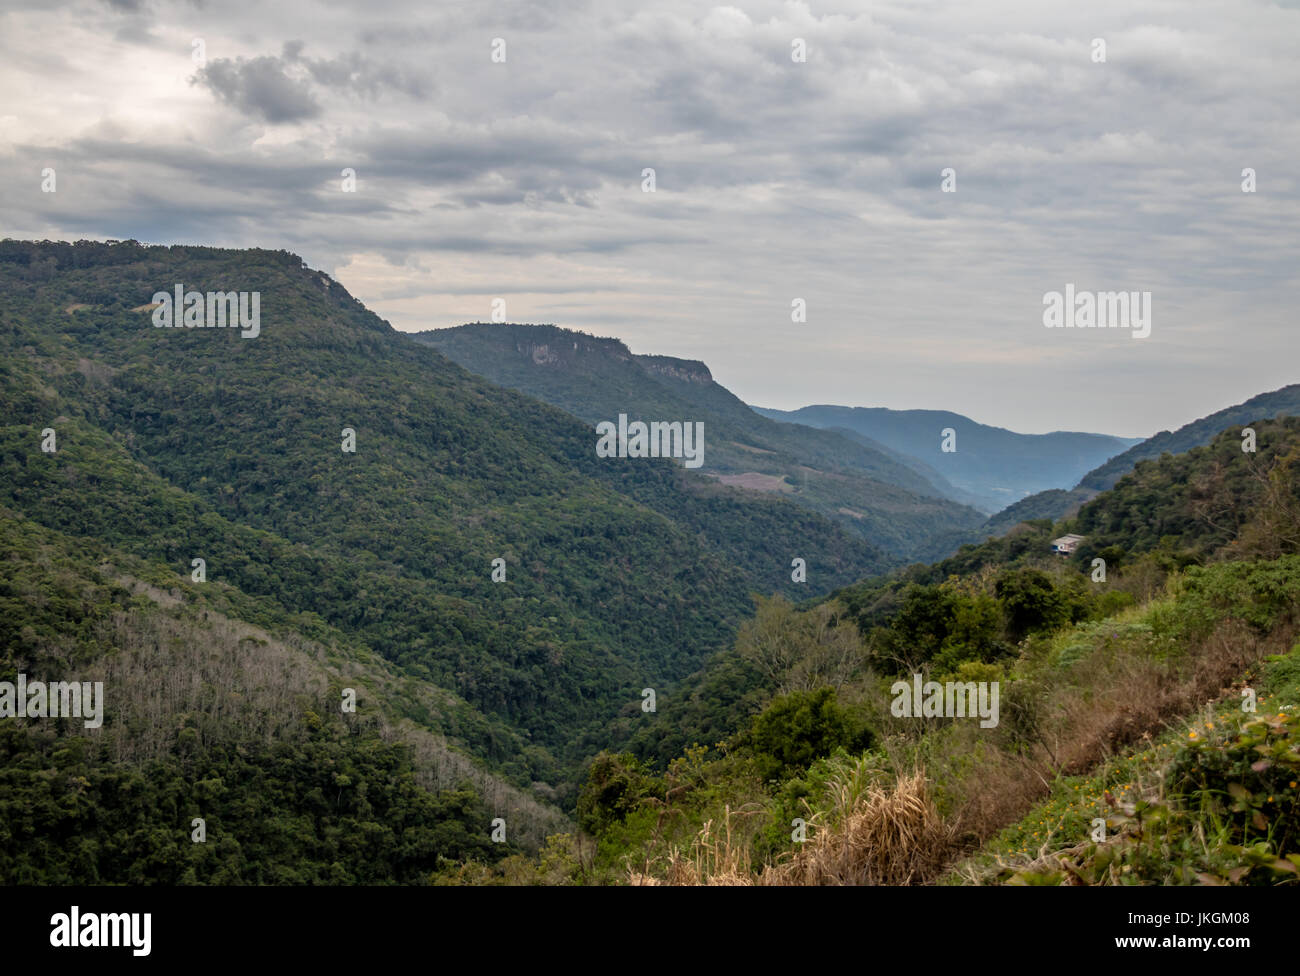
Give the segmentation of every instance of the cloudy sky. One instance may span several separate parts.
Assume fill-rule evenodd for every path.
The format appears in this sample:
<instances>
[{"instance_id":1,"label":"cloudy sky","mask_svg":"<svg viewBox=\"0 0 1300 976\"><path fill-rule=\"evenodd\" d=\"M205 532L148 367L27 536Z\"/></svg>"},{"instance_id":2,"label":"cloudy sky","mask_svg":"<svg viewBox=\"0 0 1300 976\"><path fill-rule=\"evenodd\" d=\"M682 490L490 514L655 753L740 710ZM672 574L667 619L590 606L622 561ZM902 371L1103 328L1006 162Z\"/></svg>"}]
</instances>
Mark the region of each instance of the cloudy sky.
<instances>
[{"instance_id":1,"label":"cloudy sky","mask_svg":"<svg viewBox=\"0 0 1300 976\"><path fill-rule=\"evenodd\" d=\"M290 249L331 276L405 332L490 319L492 299L504 298L509 321L548 322L623 339L634 351L705 360L718 380L752 404L789 408L811 403L952 409L1016 431L1089 430L1141 437L1300 379L1300 0L898 0L894 2L508 2L217 2L4 0L0 14L0 237L116 239ZM1078 290L1151 292L1152 331L1044 329L1043 296L1070 283ZM55 168L57 192L41 193L43 168ZM807 322L791 322L793 299L806 300ZM1256 171L1257 192L1242 192L1244 168ZM943 169L954 169L956 192L942 192ZM343 169L356 171L356 192L343 192ZM643 192L645 168L655 169L655 193Z\"/></svg>"}]
</instances>

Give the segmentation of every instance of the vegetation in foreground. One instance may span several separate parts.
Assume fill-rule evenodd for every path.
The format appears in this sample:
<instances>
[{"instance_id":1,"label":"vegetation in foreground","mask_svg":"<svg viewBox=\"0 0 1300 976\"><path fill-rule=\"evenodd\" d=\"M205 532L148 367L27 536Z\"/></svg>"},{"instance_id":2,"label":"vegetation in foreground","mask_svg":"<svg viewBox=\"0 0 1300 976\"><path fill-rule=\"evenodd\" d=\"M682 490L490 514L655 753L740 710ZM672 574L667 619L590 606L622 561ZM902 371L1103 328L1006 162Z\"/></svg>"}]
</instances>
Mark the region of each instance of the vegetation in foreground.
<instances>
[{"instance_id":1,"label":"vegetation in foreground","mask_svg":"<svg viewBox=\"0 0 1300 976\"><path fill-rule=\"evenodd\" d=\"M1040 525L962 552L944 564L870 581L801 608L770 599L741 630L733 655L699 678L698 691L671 713L675 736L733 728L661 765L657 753L669 736L640 739L641 752L597 757L579 801L578 822L595 841L586 848L566 838L570 883L696 884L1119 883L1146 884L1296 884L1300 855L1299 754L1294 730L1300 698L1300 486L1290 471L1300 445L1300 421L1284 419L1255 426L1272 448L1243 459L1237 430L1186 456L1147 463L1080 513L1103 542L1071 560L1041 555L1052 533L1076 530L1080 522ZM891 714L889 687L914 672L933 680L998 681L1002 690L1000 723L990 730L960 719L909 720ZM1166 526L1167 533L1121 531L1129 524ZM1096 558L1108 559L1105 582L1093 577ZM1239 500L1228 522L1221 507L1231 496ZM1097 818L1105 819L1104 841L1093 841ZM520 858L513 880L529 877ZM1240 710L1253 694L1256 712Z\"/></svg>"}]
</instances>

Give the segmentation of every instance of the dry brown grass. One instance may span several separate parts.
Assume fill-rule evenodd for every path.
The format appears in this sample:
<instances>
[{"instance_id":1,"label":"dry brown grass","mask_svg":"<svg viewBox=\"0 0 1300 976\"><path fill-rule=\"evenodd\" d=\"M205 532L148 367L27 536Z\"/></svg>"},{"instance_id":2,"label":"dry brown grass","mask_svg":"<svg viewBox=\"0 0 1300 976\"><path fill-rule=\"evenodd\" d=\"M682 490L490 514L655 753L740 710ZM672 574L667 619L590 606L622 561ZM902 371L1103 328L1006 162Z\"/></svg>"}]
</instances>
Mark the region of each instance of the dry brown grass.
<instances>
[{"instance_id":1,"label":"dry brown grass","mask_svg":"<svg viewBox=\"0 0 1300 976\"><path fill-rule=\"evenodd\" d=\"M673 886L743 886L756 884L751 867L749 845L738 837L733 824L733 817L745 816L734 812L727 806L722 820L716 827L713 820L707 821L693 840L689 853L675 847L666 855L662 878L652 875L647 871L629 871L629 883L638 886L668 885Z\"/></svg>"},{"instance_id":2,"label":"dry brown grass","mask_svg":"<svg viewBox=\"0 0 1300 976\"><path fill-rule=\"evenodd\" d=\"M809 815L809 840L789 860L757 870L752 866L747 832L737 828L736 820L747 815L727 808L719 822L706 821L687 851L675 848L658 864L628 871L630 885L731 886L768 885L906 885L934 874L951 846L950 827L944 823L932 801L924 775L919 770L890 784L879 782L876 769L861 759L829 783L830 810Z\"/></svg>"},{"instance_id":3,"label":"dry brown grass","mask_svg":"<svg viewBox=\"0 0 1300 976\"><path fill-rule=\"evenodd\" d=\"M990 747L979 754L979 761L954 778L955 810L950 818L957 840L949 857L954 860L1027 812L1050 793L1050 783L1057 774L1080 775L1130 745L1158 733L1174 722L1227 692L1249 666L1269 654L1283 652L1293 644L1300 629L1294 621L1283 621L1268 637L1261 637L1240 621L1222 621L1209 636L1190 647L1177 670L1153 661L1123 654L1104 658L1099 654L1075 666L1075 678L1044 689L1044 716L1038 741L1019 756ZM956 752L971 746L954 737L949 749Z\"/></svg>"},{"instance_id":4,"label":"dry brown grass","mask_svg":"<svg viewBox=\"0 0 1300 976\"><path fill-rule=\"evenodd\" d=\"M892 786L870 784L855 795L851 783L835 783L835 803L828 828L816 829L820 824L812 823L814 833L800 851L789 860L764 870L760 883L770 885L907 885L931 876L942 863L950 847L952 828L942 820L932 800L924 774L919 771L899 778Z\"/></svg>"}]
</instances>

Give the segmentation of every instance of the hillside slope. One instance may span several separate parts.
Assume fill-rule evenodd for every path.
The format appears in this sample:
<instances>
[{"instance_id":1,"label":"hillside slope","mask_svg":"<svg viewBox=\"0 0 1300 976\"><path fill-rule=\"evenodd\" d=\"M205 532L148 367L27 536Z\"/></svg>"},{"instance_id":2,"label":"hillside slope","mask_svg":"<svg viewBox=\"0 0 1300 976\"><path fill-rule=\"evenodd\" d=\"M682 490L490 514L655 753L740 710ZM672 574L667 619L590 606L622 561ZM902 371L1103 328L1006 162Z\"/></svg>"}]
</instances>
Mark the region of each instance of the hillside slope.
<instances>
[{"instance_id":1,"label":"hillside slope","mask_svg":"<svg viewBox=\"0 0 1300 976\"><path fill-rule=\"evenodd\" d=\"M475 715L459 722L466 749L501 768L514 782L568 783L574 763L603 745L611 716L639 706L641 690L682 677L728 640L756 592L816 593L891 564L883 555L802 507L713 485L666 461L598 459L590 428L553 407L487 383L395 332L328 279L288 253L119 244L0 244L0 503L42 526L168 564L187 577L195 558L205 559L207 577L308 621L321 620L420 678L454 693ZM261 334L247 339L231 329L162 329L151 326L150 297L180 282L188 289L260 292ZM808 562L808 584L792 584L789 564L796 555ZM345 427L355 432L356 453L342 451ZM42 451L46 429L55 431L57 451ZM492 580L495 559L505 560L506 581Z\"/></svg>"},{"instance_id":2,"label":"hillside slope","mask_svg":"<svg viewBox=\"0 0 1300 976\"><path fill-rule=\"evenodd\" d=\"M430 715L446 715L453 726L471 710L427 683L413 682L361 646L326 626L307 624L221 583L180 580L168 567L44 528L8 509L0 508L0 682L98 681L102 690L94 728L75 718L8 717L0 723L0 882L7 884L286 884L426 882L445 859L496 861L521 847L537 850L547 835L568 828L560 813L499 779L429 731ZM513 829L505 844L490 842L490 821L504 817ZM354 710L343 708L347 690L356 694Z\"/></svg>"},{"instance_id":3,"label":"hillside slope","mask_svg":"<svg viewBox=\"0 0 1300 976\"><path fill-rule=\"evenodd\" d=\"M929 567L910 567L798 607L777 599L762 601L729 653L720 655L673 698L670 724L657 736L639 735L628 754L598 756L577 805L578 822L597 837L596 877L636 884L916 884L959 876L982 883L1295 885L1300 858L1300 758L1292 725L1300 696L1300 417L1258 422L1258 451L1245 453L1236 429L1184 454L1145 461L1066 523L1035 522ZM1099 575L1086 553L1067 560L1049 552L1053 532L1083 529L1108 563ZM931 681L925 710L897 707Z\"/></svg>"},{"instance_id":4,"label":"hillside slope","mask_svg":"<svg viewBox=\"0 0 1300 976\"><path fill-rule=\"evenodd\" d=\"M1294 384L1255 397L1184 425L1174 432L1164 431L1136 444L1085 474L1071 491L1047 491L1028 497L991 517L982 530L992 534L1004 532L1019 522L1033 518L1060 518L1073 512L1099 492L1110 488L1141 461L1159 458L1164 454L1177 454L1208 444L1225 429L1244 426L1256 421L1300 414L1300 384Z\"/></svg>"},{"instance_id":5,"label":"hillside slope","mask_svg":"<svg viewBox=\"0 0 1300 976\"><path fill-rule=\"evenodd\" d=\"M977 527L984 520L977 512L949 498L917 470L876 445L831 431L779 423L761 417L714 380L704 363L663 356L633 355L620 340L594 337L553 326L479 323L415 334L414 341L434 347L468 369L498 383L543 399L592 424L626 414L629 420L703 422L707 444L702 471L726 483L771 493L811 508L894 555L907 559L926 558L934 553L935 539Z\"/></svg>"},{"instance_id":6,"label":"hillside slope","mask_svg":"<svg viewBox=\"0 0 1300 976\"><path fill-rule=\"evenodd\" d=\"M1284 416L1300 415L1300 384L1294 384L1277 390L1257 395L1242 403L1228 407L1185 425L1173 432L1163 431L1135 445L1085 474L1078 482L1079 487L1099 491L1110 488L1140 461L1158 458L1164 453L1177 454L1208 444L1227 428L1244 426L1254 421Z\"/></svg>"}]
</instances>

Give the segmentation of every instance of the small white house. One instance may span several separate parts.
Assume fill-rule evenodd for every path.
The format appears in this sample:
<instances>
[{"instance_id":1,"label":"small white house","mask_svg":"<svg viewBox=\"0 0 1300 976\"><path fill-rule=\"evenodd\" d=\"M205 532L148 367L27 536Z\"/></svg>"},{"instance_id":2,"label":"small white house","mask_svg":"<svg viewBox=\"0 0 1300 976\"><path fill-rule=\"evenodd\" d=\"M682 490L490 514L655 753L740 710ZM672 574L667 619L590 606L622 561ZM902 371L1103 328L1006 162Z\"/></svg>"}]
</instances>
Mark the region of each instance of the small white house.
<instances>
[{"instance_id":1,"label":"small white house","mask_svg":"<svg viewBox=\"0 0 1300 976\"><path fill-rule=\"evenodd\" d=\"M1075 552L1079 543L1083 541L1085 537L1077 534L1068 534L1053 540L1051 544L1053 553L1068 556Z\"/></svg>"}]
</instances>

